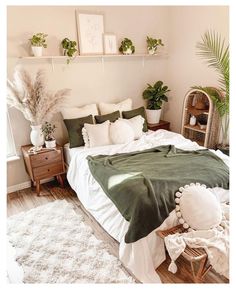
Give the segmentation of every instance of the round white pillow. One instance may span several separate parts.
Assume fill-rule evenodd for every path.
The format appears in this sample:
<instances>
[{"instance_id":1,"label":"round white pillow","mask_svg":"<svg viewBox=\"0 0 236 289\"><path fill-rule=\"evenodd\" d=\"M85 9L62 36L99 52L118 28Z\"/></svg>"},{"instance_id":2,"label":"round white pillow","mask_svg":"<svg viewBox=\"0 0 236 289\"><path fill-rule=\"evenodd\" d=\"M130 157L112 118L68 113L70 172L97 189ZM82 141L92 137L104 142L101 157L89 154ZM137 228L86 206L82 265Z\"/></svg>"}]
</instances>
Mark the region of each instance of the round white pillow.
<instances>
[{"instance_id":1,"label":"round white pillow","mask_svg":"<svg viewBox=\"0 0 236 289\"><path fill-rule=\"evenodd\" d=\"M135 136L132 127L128 124L119 119L115 121L116 122L110 124L110 138L112 143L115 144L122 144L127 143L133 141Z\"/></svg>"},{"instance_id":2,"label":"round white pillow","mask_svg":"<svg viewBox=\"0 0 236 289\"><path fill-rule=\"evenodd\" d=\"M179 219L180 224L183 224L184 229L189 229L190 232L191 229L198 230L207 230L219 226L222 220L222 212L221 207L219 202L215 196L211 191L207 189L205 185L196 184L192 184L179 188L179 191L175 193L176 199L175 198L176 206L176 214Z\"/></svg>"}]
</instances>

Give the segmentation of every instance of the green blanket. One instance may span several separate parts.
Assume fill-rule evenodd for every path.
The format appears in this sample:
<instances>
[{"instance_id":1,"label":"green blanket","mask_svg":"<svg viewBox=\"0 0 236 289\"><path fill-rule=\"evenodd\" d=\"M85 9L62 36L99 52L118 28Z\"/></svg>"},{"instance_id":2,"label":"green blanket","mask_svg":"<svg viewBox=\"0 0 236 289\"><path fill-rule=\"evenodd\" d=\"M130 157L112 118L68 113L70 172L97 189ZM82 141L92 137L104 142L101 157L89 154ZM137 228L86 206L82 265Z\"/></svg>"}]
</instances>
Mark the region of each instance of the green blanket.
<instances>
[{"instance_id":1,"label":"green blanket","mask_svg":"<svg viewBox=\"0 0 236 289\"><path fill-rule=\"evenodd\" d=\"M228 189L229 185L229 172L228 168L221 159L211 152L205 149L196 151L186 151L178 149L173 146L160 146L148 150L110 155L87 156L90 171L107 195L112 201L125 219L130 223L125 238L126 243L134 242L147 235L156 228L161 225L175 207L175 193L180 187L193 182L197 182L204 184L208 187L214 187L219 186Z\"/></svg>"}]
</instances>

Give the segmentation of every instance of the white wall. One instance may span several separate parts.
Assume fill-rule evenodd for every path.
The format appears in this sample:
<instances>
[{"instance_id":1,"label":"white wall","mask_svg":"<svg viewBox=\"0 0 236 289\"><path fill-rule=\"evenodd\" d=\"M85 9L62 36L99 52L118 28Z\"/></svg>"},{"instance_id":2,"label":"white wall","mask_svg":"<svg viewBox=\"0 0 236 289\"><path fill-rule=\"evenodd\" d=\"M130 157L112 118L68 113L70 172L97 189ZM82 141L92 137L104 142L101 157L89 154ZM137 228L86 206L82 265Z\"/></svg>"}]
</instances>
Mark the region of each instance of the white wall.
<instances>
[{"instance_id":1,"label":"white wall","mask_svg":"<svg viewBox=\"0 0 236 289\"><path fill-rule=\"evenodd\" d=\"M142 94L147 82L152 83L157 80L163 80L171 89L169 101L164 110L163 119L171 121L171 130L180 132L183 97L191 85L217 85L217 77L215 72L209 69L196 54L195 44L200 40L202 34L209 28L216 30L228 39L229 28L228 23L228 7L204 6L152 6L142 7L130 6L75 7L71 6L65 7L36 6L16 7L8 7L7 13L8 29L7 33L8 39L8 76L11 80L16 63L20 64L33 73L40 67L45 68L48 80L48 88L54 91L66 87L73 89L69 101L70 105L81 105L100 101L113 102L129 97L133 98L134 108L143 104ZM137 53L146 52L146 35L162 38L165 45L165 49L168 53L168 58L151 58L145 61L143 68L142 58L117 58L105 59L104 72L100 59L89 59L77 60L69 65L64 64L63 60L54 60L54 72L49 60L20 60L16 57L29 55L28 37L37 32L44 32L48 34L48 48L45 52L46 55L60 55L60 42L65 36L76 40L75 8L79 8L83 11L100 12L104 14L105 26L105 32L112 32L116 34L118 43L125 37L131 38L135 44ZM10 112L14 135L18 151L21 145L30 143L29 136L30 131L29 122L25 120L22 114L13 108ZM8 163L8 186L13 186L28 180L28 176L25 172L22 159L19 161ZM60 143L65 143L67 135L59 113L53 119L58 128L56 136Z\"/></svg>"}]
</instances>

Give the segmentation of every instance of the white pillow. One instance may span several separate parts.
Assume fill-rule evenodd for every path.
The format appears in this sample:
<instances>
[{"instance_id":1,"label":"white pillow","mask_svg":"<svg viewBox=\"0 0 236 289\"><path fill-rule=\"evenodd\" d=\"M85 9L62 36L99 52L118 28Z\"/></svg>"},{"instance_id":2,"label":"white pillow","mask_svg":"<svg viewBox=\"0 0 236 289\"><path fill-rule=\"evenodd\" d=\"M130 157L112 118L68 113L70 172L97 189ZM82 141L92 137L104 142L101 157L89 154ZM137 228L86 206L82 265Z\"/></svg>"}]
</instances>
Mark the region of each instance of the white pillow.
<instances>
[{"instance_id":1,"label":"white pillow","mask_svg":"<svg viewBox=\"0 0 236 289\"><path fill-rule=\"evenodd\" d=\"M134 132L132 128L129 124L122 121L122 119L118 119L113 123L110 124L110 138L112 143L115 144L122 144L130 142L134 140L134 136L135 136Z\"/></svg>"},{"instance_id":2,"label":"white pillow","mask_svg":"<svg viewBox=\"0 0 236 289\"><path fill-rule=\"evenodd\" d=\"M134 138L135 140L140 138L143 134L143 125L145 120L144 119L141 115L138 115L134 117L129 119L121 119L120 117L120 120L130 125L132 128L134 132Z\"/></svg>"},{"instance_id":3,"label":"white pillow","mask_svg":"<svg viewBox=\"0 0 236 289\"><path fill-rule=\"evenodd\" d=\"M132 110L132 99L128 98L129 99L125 99L125 100L115 104L108 103L104 103L102 102L98 104L100 112L101 115L108 114L116 111L119 110L120 112L125 111Z\"/></svg>"},{"instance_id":4,"label":"white pillow","mask_svg":"<svg viewBox=\"0 0 236 289\"><path fill-rule=\"evenodd\" d=\"M98 110L96 104L90 104L82 107L65 107L61 109L61 114L62 112L63 119L73 119L78 118L85 117L89 115L98 115Z\"/></svg>"},{"instance_id":5,"label":"white pillow","mask_svg":"<svg viewBox=\"0 0 236 289\"><path fill-rule=\"evenodd\" d=\"M101 124L89 124L85 123L84 126L83 130L82 128L82 133L86 147L92 147L110 145L111 143L109 133L110 121L108 120Z\"/></svg>"},{"instance_id":6,"label":"white pillow","mask_svg":"<svg viewBox=\"0 0 236 289\"><path fill-rule=\"evenodd\" d=\"M199 230L207 230L216 227L221 223L222 217L222 212L221 207L219 202L215 196L211 191L207 189L205 185L200 185L199 183L193 184L193 183L180 188L179 187L179 191L175 193L176 197L175 201L176 203L176 214L179 219L180 224L182 224L185 229L189 229L190 232L192 229Z\"/></svg>"}]
</instances>

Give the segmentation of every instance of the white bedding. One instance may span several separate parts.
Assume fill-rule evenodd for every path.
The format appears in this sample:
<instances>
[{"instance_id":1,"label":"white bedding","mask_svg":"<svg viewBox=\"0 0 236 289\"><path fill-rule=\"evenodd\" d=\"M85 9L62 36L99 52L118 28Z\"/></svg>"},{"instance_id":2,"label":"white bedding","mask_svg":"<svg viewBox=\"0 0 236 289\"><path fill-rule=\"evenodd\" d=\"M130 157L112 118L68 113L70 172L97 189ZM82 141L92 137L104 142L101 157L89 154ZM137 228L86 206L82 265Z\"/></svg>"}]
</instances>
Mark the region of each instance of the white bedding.
<instances>
[{"instance_id":1,"label":"white bedding","mask_svg":"<svg viewBox=\"0 0 236 289\"><path fill-rule=\"evenodd\" d=\"M70 164L67 177L70 184L77 194L80 200L84 206L113 238L120 242L119 253L120 259L128 269L132 271L137 278L142 282L154 283L162 282L155 270L165 259L164 242L156 235L155 230L145 237L134 243L128 244L124 243L124 237L127 231L129 224L123 217L112 202L106 195L90 173L86 157L89 155L106 154L111 155L117 153L121 153L148 149L156 146L173 144L178 148L186 150L196 150L202 148L196 143L184 138L182 135L164 130L157 131L143 135L139 140L123 145L112 145L85 149L77 148L73 149L71 156ZM159 228L166 228L177 224L177 220L174 210ZM215 188L211 190L216 194L220 201L226 201L228 197L228 191L219 188ZM213 151L228 165L230 158L219 151L215 152Z\"/></svg>"}]
</instances>

